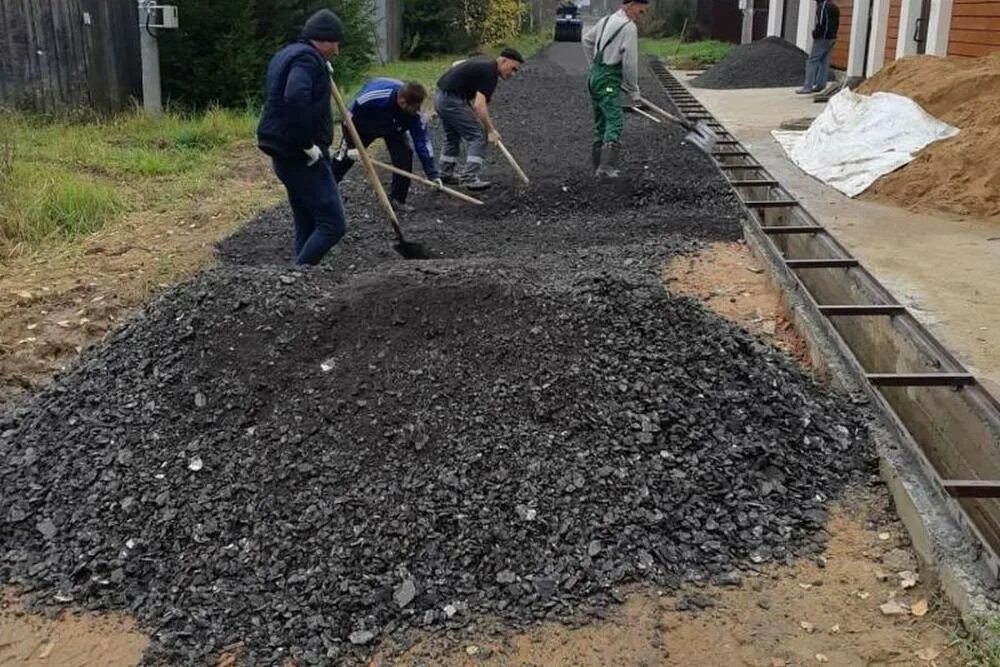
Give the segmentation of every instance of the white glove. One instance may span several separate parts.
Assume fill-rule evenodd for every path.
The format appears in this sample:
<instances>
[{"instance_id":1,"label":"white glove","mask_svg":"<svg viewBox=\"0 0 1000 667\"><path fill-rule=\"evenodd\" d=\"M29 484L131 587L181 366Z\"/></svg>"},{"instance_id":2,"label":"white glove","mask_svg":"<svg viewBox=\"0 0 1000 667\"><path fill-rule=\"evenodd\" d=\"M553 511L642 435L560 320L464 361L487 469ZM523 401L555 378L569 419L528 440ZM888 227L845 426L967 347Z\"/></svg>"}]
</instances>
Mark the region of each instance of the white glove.
<instances>
[{"instance_id":1,"label":"white glove","mask_svg":"<svg viewBox=\"0 0 1000 667\"><path fill-rule=\"evenodd\" d=\"M308 158L307 166L312 166L318 162L322 157L322 151L318 146L314 145L309 148L304 150L304 152Z\"/></svg>"},{"instance_id":2,"label":"white glove","mask_svg":"<svg viewBox=\"0 0 1000 667\"><path fill-rule=\"evenodd\" d=\"M438 188L443 188L444 184L442 178L438 177L431 180Z\"/></svg>"},{"instance_id":3,"label":"white glove","mask_svg":"<svg viewBox=\"0 0 1000 667\"><path fill-rule=\"evenodd\" d=\"M630 96L633 106L642 108L642 97L640 91L636 90L630 94Z\"/></svg>"},{"instance_id":4,"label":"white glove","mask_svg":"<svg viewBox=\"0 0 1000 667\"><path fill-rule=\"evenodd\" d=\"M501 141L501 136L499 132L495 130L493 130L488 133L488 140L490 144L495 144Z\"/></svg>"},{"instance_id":5,"label":"white glove","mask_svg":"<svg viewBox=\"0 0 1000 667\"><path fill-rule=\"evenodd\" d=\"M330 61L326 61L326 65L329 73L332 77L334 73L334 68L332 63Z\"/></svg>"},{"instance_id":6,"label":"white glove","mask_svg":"<svg viewBox=\"0 0 1000 667\"><path fill-rule=\"evenodd\" d=\"M346 155L348 159L355 162L360 160L360 155L357 149L352 148L347 151Z\"/></svg>"}]
</instances>

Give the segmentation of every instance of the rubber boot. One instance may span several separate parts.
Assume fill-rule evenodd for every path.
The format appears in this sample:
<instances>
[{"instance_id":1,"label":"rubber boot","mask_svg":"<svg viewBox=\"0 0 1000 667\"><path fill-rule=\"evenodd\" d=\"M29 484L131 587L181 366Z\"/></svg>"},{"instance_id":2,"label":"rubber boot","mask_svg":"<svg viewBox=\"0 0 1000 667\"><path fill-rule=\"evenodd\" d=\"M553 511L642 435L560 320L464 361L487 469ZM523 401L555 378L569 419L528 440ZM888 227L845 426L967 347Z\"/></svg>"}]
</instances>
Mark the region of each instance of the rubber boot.
<instances>
[{"instance_id":1,"label":"rubber boot","mask_svg":"<svg viewBox=\"0 0 1000 667\"><path fill-rule=\"evenodd\" d=\"M620 174L618 168L620 144L616 143L606 143L602 145L600 155L600 163L596 171L596 176L607 178L618 178Z\"/></svg>"},{"instance_id":2,"label":"rubber boot","mask_svg":"<svg viewBox=\"0 0 1000 667\"><path fill-rule=\"evenodd\" d=\"M592 159L592 171L596 172L600 164L601 152L602 147L602 143L599 142L592 145L592 151L591 155Z\"/></svg>"}]
</instances>

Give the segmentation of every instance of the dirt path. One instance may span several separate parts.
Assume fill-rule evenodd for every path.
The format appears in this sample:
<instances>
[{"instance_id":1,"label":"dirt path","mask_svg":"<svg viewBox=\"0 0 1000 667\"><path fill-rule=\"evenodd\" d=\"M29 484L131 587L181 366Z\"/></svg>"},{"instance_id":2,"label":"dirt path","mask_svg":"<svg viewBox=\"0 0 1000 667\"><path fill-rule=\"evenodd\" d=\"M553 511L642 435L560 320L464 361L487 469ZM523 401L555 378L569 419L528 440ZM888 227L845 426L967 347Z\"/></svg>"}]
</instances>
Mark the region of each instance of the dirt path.
<instances>
[{"instance_id":1,"label":"dirt path","mask_svg":"<svg viewBox=\"0 0 1000 667\"><path fill-rule=\"evenodd\" d=\"M278 190L266 162L250 142L240 145L227 163L220 165L218 187L212 194L190 202L179 219L175 213L133 215L84 240L79 246L53 251L44 257L23 257L0 267L0 384L0 403L47 382L53 373L74 361L83 350L96 343L153 294L193 274L213 261L215 243L245 222L247 218L276 201Z\"/></svg>"}]
</instances>

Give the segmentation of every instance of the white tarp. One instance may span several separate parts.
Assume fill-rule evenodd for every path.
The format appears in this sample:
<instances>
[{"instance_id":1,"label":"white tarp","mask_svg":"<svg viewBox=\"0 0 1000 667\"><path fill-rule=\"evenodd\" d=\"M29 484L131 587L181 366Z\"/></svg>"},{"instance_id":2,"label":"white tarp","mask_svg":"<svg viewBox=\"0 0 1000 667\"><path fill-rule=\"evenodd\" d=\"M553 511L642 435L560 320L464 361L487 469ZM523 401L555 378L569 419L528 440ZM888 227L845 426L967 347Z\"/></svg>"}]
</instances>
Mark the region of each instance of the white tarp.
<instances>
[{"instance_id":1,"label":"white tarp","mask_svg":"<svg viewBox=\"0 0 1000 667\"><path fill-rule=\"evenodd\" d=\"M772 134L795 164L807 173L851 197L858 195L880 177L909 163L918 151L933 142L955 136L960 130L932 117L911 99L892 93L878 92L868 97L845 89L830 99L824 110L805 132L774 130Z\"/></svg>"}]
</instances>

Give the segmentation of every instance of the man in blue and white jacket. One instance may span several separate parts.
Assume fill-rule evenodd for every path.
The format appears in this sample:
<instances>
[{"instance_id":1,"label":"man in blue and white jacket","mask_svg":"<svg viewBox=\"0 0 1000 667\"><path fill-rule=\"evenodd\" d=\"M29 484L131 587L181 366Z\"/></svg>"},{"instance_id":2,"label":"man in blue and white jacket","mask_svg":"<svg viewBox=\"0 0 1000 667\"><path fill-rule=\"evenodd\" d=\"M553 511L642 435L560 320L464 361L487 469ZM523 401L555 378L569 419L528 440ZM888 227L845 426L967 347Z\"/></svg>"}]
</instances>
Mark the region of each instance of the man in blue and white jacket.
<instances>
[{"instance_id":1,"label":"man in blue and white jacket","mask_svg":"<svg viewBox=\"0 0 1000 667\"><path fill-rule=\"evenodd\" d=\"M408 172L412 171L414 150L419 158L427 178L441 184L427 127L427 118L420 112L427 92L421 84L386 78L375 78L365 83L349 108L350 113L361 140L366 147L379 138L384 140L393 165ZM334 177L338 184L354 163L353 151L349 136L344 131L342 144L332 163ZM413 211L412 207L406 204L411 179L393 174L389 198L395 209L402 211Z\"/></svg>"}]
</instances>

